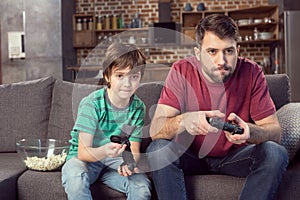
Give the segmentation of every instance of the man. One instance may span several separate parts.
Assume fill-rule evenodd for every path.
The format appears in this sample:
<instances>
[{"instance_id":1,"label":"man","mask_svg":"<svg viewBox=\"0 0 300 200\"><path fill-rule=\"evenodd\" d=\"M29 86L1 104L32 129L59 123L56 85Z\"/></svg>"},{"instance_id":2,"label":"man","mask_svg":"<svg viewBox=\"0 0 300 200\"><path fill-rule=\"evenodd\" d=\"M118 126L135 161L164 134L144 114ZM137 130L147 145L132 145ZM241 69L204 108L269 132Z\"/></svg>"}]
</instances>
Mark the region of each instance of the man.
<instances>
[{"instance_id":1,"label":"man","mask_svg":"<svg viewBox=\"0 0 300 200\"><path fill-rule=\"evenodd\" d=\"M269 94L267 84L262 69L254 62L247 59L238 57L239 49L237 43L239 36L238 28L234 21L226 15L214 14L206 17L200 21L196 28L196 39L197 47L194 48L195 56L180 60L174 63L167 78L151 124L150 133L153 140L147 150L149 162L152 172L154 183L159 199L167 200L172 199L188 199L188 195L185 187L184 174L218 173L247 178L240 195L240 199L273 199L288 164L288 156L286 150L279 144L281 136L281 128L278 121L274 104ZM243 129L243 134L233 134L227 131L220 130L210 124L208 120L212 118L219 118L224 121L229 121Z\"/></svg>"}]
</instances>

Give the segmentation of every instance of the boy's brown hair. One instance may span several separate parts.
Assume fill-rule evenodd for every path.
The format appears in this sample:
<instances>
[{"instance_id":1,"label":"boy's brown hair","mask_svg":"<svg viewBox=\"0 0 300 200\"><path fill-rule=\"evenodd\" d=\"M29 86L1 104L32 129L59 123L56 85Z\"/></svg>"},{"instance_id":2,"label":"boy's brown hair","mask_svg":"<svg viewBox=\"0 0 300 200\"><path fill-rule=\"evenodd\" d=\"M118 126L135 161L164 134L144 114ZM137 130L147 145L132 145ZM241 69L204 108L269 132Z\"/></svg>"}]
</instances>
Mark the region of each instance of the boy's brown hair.
<instances>
[{"instance_id":1,"label":"boy's brown hair","mask_svg":"<svg viewBox=\"0 0 300 200\"><path fill-rule=\"evenodd\" d=\"M104 83L110 88L110 84L105 80L112 75L113 68L114 69L121 69L119 70L125 69L129 66L131 71L134 68L138 68L141 73L141 77L143 77L145 67L146 63L146 58L144 54L134 45L132 44L116 43L112 43L108 48L103 62L103 73Z\"/></svg>"}]
</instances>

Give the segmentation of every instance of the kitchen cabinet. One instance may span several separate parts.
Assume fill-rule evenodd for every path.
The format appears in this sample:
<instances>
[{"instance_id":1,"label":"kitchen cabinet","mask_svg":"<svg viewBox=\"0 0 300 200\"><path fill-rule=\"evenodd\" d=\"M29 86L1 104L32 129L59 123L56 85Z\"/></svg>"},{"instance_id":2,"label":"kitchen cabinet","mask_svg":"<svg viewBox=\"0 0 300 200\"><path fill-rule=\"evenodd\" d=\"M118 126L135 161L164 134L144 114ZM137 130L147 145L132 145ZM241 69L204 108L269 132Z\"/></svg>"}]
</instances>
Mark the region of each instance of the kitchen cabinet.
<instances>
[{"instance_id":1,"label":"kitchen cabinet","mask_svg":"<svg viewBox=\"0 0 300 200\"><path fill-rule=\"evenodd\" d=\"M182 32L186 35L195 40L195 27L198 22L203 18L214 13L219 13L227 15L231 17L235 20L238 25L241 37L239 42L241 45L246 44L272 44L278 42L278 33L279 29L278 20L278 6L272 5L261 6L248 8L231 10L223 11L182 11L181 16ZM254 34L255 30L257 31L257 35Z\"/></svg>"}]
</instances>

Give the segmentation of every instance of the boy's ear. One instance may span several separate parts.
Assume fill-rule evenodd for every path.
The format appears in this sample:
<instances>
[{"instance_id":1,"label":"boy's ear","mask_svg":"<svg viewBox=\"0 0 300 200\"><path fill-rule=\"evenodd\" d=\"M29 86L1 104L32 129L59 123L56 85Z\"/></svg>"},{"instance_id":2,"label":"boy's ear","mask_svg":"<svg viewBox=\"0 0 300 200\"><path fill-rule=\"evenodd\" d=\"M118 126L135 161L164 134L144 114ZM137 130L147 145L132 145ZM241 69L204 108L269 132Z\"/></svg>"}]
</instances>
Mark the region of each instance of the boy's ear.
<instances>
[{"instance_id":1,"label":"boy's ear","mask_svg":"<svg viewBox=\"0 0 300 200\"><path fill-rule=\"evenodd\" d=\"M106 74L104 77L104 78L107 83L111 82L110 81L108 77L107 76Z\"/></svg>"}]
</instances>

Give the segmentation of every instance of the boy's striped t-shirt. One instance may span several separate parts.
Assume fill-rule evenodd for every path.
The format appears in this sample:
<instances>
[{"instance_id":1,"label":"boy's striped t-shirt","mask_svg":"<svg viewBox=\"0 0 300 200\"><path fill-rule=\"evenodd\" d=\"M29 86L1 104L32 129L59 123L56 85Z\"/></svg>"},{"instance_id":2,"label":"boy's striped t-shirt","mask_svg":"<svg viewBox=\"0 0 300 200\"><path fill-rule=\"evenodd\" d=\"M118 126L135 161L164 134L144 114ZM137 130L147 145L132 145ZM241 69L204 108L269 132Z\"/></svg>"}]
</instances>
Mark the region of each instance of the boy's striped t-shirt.
<instances>
[{"instance_id":1,"label":"boy's striped t-shirt","mask_svg":"<svg viewBox=\"0 0 300 200\"><path fill-rule=\"evenodd\" d=\"M124 124L136 127L131 135L130 140L140 142L142 138L142 128L144 124L145 106L143 102L135 95L132 96L128 107L120 109L113 106L110 101L107 95L106 88L103 88L93 92L89 95L81 100L78 110L77 118L71 134L72 139L70 140L71 146L69 152L68 159L74 156L77 156L78 148L78 136L80 131L94 135L93 143L93 147L97 147L101 146L110 142L110 135L121 135L121 129Z\"/></svg>"}]
</instances>

